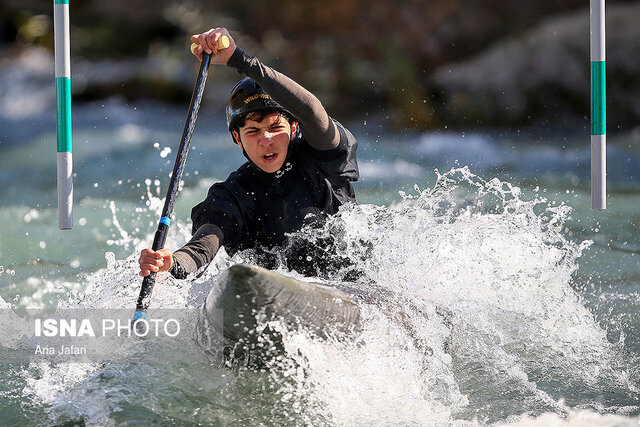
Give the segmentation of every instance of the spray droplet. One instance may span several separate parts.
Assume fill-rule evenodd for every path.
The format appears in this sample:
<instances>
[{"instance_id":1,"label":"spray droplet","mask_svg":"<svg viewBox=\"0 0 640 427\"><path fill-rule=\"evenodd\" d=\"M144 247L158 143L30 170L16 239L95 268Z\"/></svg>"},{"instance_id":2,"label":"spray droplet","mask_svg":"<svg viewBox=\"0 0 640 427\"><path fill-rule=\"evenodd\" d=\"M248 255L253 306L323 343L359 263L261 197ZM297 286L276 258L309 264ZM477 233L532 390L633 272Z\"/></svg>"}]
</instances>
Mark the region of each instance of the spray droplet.
<instances>
[{"instance_id":1,"label":"spray droplet","mask_svg":"<svg viewBox=\"0 0 640 427\"><path fill-rule=\"evenodd\" d=\"M166 158L172 151L170 147L164 147L160 154L161 159L162 158Z\"/></svg>"}]
</instances>

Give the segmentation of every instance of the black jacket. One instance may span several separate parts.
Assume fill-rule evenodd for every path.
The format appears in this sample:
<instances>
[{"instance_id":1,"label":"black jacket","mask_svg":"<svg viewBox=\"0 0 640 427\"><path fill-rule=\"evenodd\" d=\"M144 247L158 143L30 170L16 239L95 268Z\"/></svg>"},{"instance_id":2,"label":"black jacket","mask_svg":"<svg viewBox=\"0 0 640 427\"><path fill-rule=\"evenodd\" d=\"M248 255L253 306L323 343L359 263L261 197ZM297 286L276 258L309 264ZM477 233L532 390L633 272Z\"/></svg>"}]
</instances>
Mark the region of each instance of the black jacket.
<instances>
[{"instance_id":1,"label":"black jacket","mask_svg":"<svg viewBox=\"0 0 640 427\"><path fill-rule=\"evenodd\" d=\"M230 254L242 249L261 246L268 247L282 244L286 233L297 231L306 223L320 220L323 215L336 213L340 205L349 202L355 202L355 195L351 182L358 180L359 174L356 156L357 142L348 130L336 122L340 133L340 142L337 148L323 151L312 148L302 137L295 138L289 145L287 157L281 169L274 173L265 173L251 162L247 162L229 176L226 181L214 184L209 190L207 198L192 209L193 233L206 224L215 224L222 230L221 243Z\"/></svg>"}]
</instances>

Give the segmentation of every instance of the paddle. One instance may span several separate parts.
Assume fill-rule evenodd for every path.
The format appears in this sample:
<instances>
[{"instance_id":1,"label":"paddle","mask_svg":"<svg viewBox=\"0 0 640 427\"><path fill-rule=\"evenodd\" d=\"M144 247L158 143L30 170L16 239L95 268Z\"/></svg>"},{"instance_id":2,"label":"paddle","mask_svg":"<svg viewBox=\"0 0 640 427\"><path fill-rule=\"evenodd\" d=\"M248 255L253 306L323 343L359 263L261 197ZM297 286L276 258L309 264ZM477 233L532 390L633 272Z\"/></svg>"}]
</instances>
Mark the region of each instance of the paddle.
<instances>
[{"instance_id":1,"label":"paddle","mask_svg":"<svg viewBox=\"0 0 640 427\"><path fill-rule=\"evenodd\" d=\"M203 52L202 60L191 99L188 113L182 135L161 216L152 246L152 251L157 251L163 248L166 240L168 230L171 223L171 216L173 211L186 161L204 89L211 57L209 53ZM147 318L146 311L149 305L151 295L156 279L156 273L151 271L143 280L134 315L134 320ZM226 49L229 45L229 39L225 36L221 36L218 49Z\"/></svg>"}]
</instances>

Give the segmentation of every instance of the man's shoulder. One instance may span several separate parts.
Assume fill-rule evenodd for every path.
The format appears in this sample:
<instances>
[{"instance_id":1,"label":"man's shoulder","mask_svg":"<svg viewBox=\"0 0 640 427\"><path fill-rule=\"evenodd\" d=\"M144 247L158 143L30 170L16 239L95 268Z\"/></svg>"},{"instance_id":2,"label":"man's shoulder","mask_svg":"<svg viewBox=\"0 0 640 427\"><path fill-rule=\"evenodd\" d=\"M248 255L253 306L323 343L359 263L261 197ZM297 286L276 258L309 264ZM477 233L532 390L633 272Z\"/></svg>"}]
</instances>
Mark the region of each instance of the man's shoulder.
<instances>
[{"instance_id":1,"label":"man's shoulder","mask_svg":"<svg viewBox=\"0 0 640 427\"><path fill-rule=\"evenodd\" d=\"M300 145L299 146L304 153L313 158L324 162L338 160L341 162L345 162L354 158L355 160L358 143L355 137L346 127L336 120L332 118L330 119L335 123L337 132L339 133L339 143L335 148L327 150L320 150L313 147L304 139L304 134L300 140Z\"/></svg>"},{"instance_id":2,"label":"man's shoulder","mask_svg":"<svg viewBox=\"0 0 640 427\"><path fill-rule=\"evenodd\" d=\"M341 150L345 151L354 152L351 154L355 155L355 151L357 150L358 144L356 137L353 134L348 128L338 121L332 118L340 135L340 141L338 147L336 148L339 152Z\"/></svg>"}]
</instances>

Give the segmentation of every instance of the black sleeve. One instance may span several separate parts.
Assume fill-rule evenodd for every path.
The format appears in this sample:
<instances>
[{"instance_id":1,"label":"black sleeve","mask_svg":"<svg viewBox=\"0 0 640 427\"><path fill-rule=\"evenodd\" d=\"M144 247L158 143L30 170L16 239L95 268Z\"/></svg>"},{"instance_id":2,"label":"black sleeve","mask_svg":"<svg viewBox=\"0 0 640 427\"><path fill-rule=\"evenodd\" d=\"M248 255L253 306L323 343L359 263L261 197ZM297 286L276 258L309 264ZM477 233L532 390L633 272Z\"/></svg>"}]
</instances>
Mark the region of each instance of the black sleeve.
<instances>
[{"instance_id":1,"label":"black sleeve","mask_svg":"<svg viewBox=\"0 0 640 427\"><path fill-rule=\"evenodd\" d=\"M258 59L247 54L241 49L237 47L227 65L236 69L239 73L244 74L256 81L270 96L298 120L305 139L312 147L318 150L330 150L338 146L340 136L334 122L327 113L319 100L310 92L288 77L261 63Z\"/></svg>"},{"instance_id":2,"label":"black sleeve","mask_svg":"<svg viewBox=\"0 0 640 427\"><path fill-rule=\"evenodd\" d=\"M184 279L190 274L196 272L213 260L220 246L220 244L224 239L222 230L217 226L213 224L205 224L200 227L189 242L180 249L173 253L173 264L170 273L175 277L179 279Z\"/></svg>"},{"instance_id":3,"label":"black sleeve","mask_svg":"<svg viewBox=\"0 0 640 427\"><path fill-rule=\"evenodd\" d=\"M240 207L240 202L228 187L226 183L216 183L210 189L206 199L194 207L191 214L193 225L193 238L180 249L173 253L173 265L170 271L173 276L180 279L184 278L189 274L195 272L212 261L220 246L234 244L244 239L246 233L244 216Z\"/></svg>"}]
</instances>

